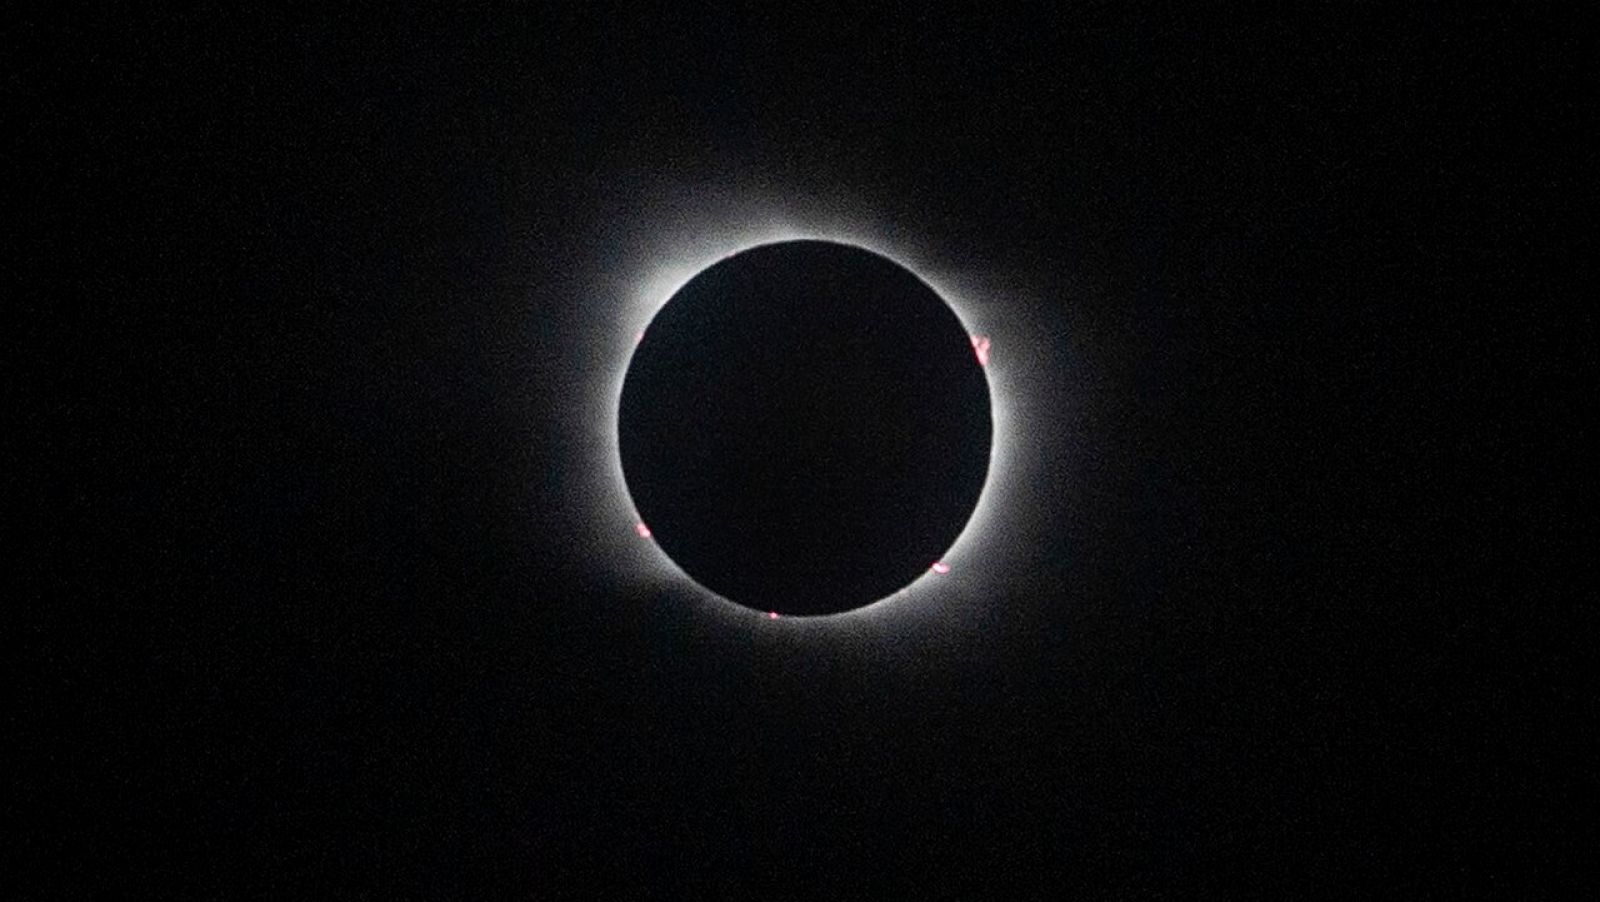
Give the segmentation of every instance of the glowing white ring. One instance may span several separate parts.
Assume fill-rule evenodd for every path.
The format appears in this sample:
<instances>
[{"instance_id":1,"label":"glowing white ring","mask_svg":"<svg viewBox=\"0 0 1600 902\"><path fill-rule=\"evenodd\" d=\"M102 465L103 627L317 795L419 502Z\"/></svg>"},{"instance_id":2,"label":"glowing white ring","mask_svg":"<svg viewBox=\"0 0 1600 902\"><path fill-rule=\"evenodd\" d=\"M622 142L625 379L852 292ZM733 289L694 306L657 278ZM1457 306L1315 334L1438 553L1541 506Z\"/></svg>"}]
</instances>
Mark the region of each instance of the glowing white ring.
<instances>
[{"instance_id":1,"label":"glowing white ring","mask_svg":"<svg viewBox=\"0 0 1600 902\"><path fill-rule=\"evenodd\" d=\"M1011 324L1012 310L1000 310L997 302L980 301L956 279L941 278L913 251L848 227L811 227L769 222L755 228L726 227L721 234L700 233L690 246L650 258L664 260L632 284L599 340L602 357L611 361L601 376L604 390L593 400L582 443L604 455L605 485L590 486L588 511L593 517L589 543L596 553L615 561L631 579L689 587L726 615L768 626L768 615L723 597L696 582L650 540L640 538L633 530L640 520L622 472L617 425L622 387L639 335L686 282L717 261L760 245L796 240L818 240L856 246L892 260L923 280L948 304L969 334L988 336L994 343L984 372L990 395L992 426L990 460L985 483L968 522L941 559L951 567L948 573L925 572L909 585L868 605L837 614L783 617L778 623L823 627L871 621L913 610L950 610L939 601L979 595L987 578L993 580L1026 536L1027 516L1019 537L1015 517L1002 528L1001 509L1016 510L1024 500L1027 476L1019 462L1018 445L1043 436L1034 432L1041 418L1018 416L1017 398L1023 398L1025 358L1038 355L1040 344ZM915 605L902 604L911 595L917 596Z\"/></svg>"}]
</instances>

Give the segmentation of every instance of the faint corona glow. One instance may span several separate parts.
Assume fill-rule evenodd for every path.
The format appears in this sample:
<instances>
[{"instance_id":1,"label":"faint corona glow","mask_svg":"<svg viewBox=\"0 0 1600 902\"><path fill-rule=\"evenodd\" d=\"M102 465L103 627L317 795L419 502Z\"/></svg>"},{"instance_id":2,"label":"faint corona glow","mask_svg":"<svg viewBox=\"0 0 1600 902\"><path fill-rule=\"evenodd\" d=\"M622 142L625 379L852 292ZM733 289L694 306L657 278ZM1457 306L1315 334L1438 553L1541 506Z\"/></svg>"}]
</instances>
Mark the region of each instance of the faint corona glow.
<instances>
[{"instance_id":1,"label":"faint corona glow","mask_svg":"<svg viewBox=\"0 0 1600 902\"><path fill-rule=\"evenodd\" d=\"M974 335L971 339L979 365L987 367L989 360L989 353L991 345L990 339L986 336L980 336Z\"/></svg>"},{"instance_id":2,"label":"faint corona glow","mask_svg":"<svg viewBox=\"0 0 1600 902\"><path fill-rule=\"evenodd\" d=\"M896 601L932 590L924 580L933 574L948 575L953 565L961 568L962 577L940 582L939 594L976 590L996 563L995 541L1015 547L1016 518L1010 518L997 538L998 508L1020 502L1026 497L1015 464L1020 446L1050 437L1017 428L1032 422L1015 418L1013 400L1028 402L1039 394L1020 379L1028 366L1027 355L1013 365L991 364L990 336L1000 332L1008 348L1023 340L1025 325L1002 319L1016 307L996 286L962 268L966 261L945 257L938 260L907 245L891 227L868 232L837 218L814 218L804 224L738 214L714 221L709 213L679 232L656 232L638 239L629 257L643 261L631 277L618 272L606 282L606 290L622 295L624 303L609 317L613 365L598 403L605 405L590 422L604 454L609 486L595 485L600 498L609 493L615 501L587 506L612 524L626 516L644 536L648 535L626 485L619 447L618 418L622 387L636 347L648 334L649 322L685 284L714 263L759 246L797 240L819 240L861 248L905 267L936 292L957 317L969 335L989 388L992 423L988 475L967 524L941 558L923 577L877 601L850 611L798 619L811 622L877 618L901 608ZM743 607L698 584L653 542L620 558L634 573L677 581L732 610ZM986 568L959 567L979 551L985 552Z\"/></svg>"}]
</instances>

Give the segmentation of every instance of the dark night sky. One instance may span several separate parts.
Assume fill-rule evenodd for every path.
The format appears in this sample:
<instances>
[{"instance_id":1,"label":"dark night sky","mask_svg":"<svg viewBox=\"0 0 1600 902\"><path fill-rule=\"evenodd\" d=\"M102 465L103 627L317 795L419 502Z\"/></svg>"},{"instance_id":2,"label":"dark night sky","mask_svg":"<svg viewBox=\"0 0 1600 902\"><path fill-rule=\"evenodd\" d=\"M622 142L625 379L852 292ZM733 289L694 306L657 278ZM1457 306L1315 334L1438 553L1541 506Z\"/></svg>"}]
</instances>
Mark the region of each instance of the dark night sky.
<instances>
[{"instance_id":1,"label":"dark night sky","mask_svg":"<svg viewBox=\"0 0 1600 902\"><path fill-rule=\"evenodd\" d=\"M21 19L5 31L8 183L7 486L13 525L7 732L22 761L7 776L9 895L28 899L167 883L186 896L807 896L1316 895L1395 886L1399 895L1540 895L1572 884L1595 784L1566 776L1581 749L1549 726L1575 717L1577 500L1575 371L1593 327L1554 319L1578 294L1580 72L1590 49L1571 22L1382 8L1281 18L1262 10L1137 11L1116 4L1065 12L823 15L524 12L474 22L446 14ZM990 581L979 614L824 642L727 626L670 586L641 598L591 549L567 485L590 462L560 431L603 368L581 340L611 309L586 289L605 273L640 271L627 236L695 220L665 196L754 207L792 191L844 197L928 256L1016 288L1061 395L1064 439L1037 449L1028 493L1043 525Z\"/></svg>"}]
</instances>

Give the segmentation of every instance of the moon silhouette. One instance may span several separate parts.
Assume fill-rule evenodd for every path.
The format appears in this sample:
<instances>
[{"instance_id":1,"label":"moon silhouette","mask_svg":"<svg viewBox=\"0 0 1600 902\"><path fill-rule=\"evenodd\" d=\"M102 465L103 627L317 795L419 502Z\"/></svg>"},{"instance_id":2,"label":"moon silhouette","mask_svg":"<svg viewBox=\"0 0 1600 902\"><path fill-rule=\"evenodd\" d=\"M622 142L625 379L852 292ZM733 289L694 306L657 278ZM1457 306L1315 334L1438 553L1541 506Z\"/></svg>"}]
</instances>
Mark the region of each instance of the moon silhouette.
<instances>
[{"instance_id":1,"label":"moon silhouette","mask_svg":"<svg viewBox=\"0 0 1600 902\"><path fill-rule=\"evenodd\" d=\"M940 560L971 517L988 475L993 426L989 390L983 367L987 343L970 335L949 305L914 273L892 260L857 246L805 239L760 245L720 260L684 283L642 334L625 375L618 414L618 445L626 486L641 519L636 528L699 585L730 601L773 615L823 615L852 610L891 595L927 572L948 570Z\"/></svg>"}]
</instances>

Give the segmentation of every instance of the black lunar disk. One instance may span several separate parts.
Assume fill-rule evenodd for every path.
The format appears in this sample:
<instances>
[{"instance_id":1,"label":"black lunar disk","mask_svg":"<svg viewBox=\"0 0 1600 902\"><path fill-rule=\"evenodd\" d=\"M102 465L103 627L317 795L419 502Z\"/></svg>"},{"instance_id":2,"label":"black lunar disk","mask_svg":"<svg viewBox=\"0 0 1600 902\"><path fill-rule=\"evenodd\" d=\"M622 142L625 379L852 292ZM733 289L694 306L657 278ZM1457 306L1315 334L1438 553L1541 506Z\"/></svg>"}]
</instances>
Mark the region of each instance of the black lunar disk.
<instances>
[{"instance_id":1,"label":"black lunar disk","mask_svg":"<svg viewBox=\"0 0 1600 902\"><path fill-rule=\"evenodd\" d=\"M724 259L699 273L676 292L645 331L625 376L619 411L619 448L628 490L653 540L696 582L719 595L759 611L819 616L854 609L892 594L928 571L959 535L972 513L987 475L992 427L988 386L969 335L948 305L911 271L882 256L852 245L807 240L761 245Z\"/></svg>"}]
</instances>

